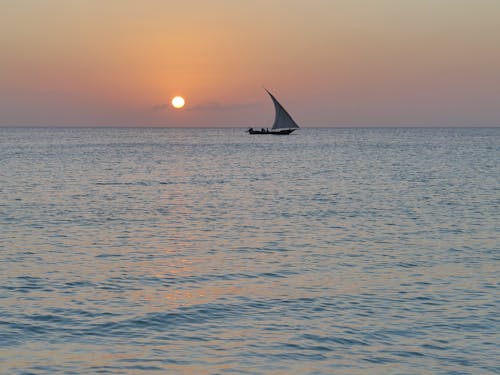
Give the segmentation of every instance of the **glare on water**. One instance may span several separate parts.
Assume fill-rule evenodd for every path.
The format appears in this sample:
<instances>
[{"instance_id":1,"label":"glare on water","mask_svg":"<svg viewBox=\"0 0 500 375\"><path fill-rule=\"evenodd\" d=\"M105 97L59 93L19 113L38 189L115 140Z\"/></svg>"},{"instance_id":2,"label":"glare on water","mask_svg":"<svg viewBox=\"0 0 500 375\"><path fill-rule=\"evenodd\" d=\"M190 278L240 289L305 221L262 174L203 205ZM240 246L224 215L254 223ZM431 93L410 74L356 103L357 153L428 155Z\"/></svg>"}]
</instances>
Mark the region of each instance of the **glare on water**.
<instances>
[{"instance_id":1,"label":"glare on water","mask_svg":"<svg viewBox=\"0 0 500 375\"><path fill-rule=\"evenodd\" d=\"M128 373L133 374L157 372L204 374L220 373L279 374L498 373L498 248L500 131L496 129L303 129L287 137L253 137L237 129L0 129L0 290L0 354L4 373Z\"/></svg>"}]
</instances>

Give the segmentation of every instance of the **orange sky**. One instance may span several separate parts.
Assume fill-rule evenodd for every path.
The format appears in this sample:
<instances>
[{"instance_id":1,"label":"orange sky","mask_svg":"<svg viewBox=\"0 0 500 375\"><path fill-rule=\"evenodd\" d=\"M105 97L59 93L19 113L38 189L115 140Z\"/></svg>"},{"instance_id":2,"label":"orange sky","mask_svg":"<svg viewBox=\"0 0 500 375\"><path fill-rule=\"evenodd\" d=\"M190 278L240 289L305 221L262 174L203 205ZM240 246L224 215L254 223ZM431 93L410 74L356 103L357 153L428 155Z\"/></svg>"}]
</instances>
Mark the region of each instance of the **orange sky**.
<instances>
[{"instance_id":1,"label":"orange sky","mask_svg":"<svg viewBox=\"0 0 500 375\"><path fill-rule=\"evenodd\" d=\"M32 125L61 126L271 126L274 108L261 86L271 89L301 126L499 126L500 120L500 1L492 0L261 0L244 2L229 0L185 0L181 2L161 0L15 0L0 3L0 126ZM188 102L184 110L173 110L168 104L174 95L183 95Z\"/></svg>"}]
</instances>

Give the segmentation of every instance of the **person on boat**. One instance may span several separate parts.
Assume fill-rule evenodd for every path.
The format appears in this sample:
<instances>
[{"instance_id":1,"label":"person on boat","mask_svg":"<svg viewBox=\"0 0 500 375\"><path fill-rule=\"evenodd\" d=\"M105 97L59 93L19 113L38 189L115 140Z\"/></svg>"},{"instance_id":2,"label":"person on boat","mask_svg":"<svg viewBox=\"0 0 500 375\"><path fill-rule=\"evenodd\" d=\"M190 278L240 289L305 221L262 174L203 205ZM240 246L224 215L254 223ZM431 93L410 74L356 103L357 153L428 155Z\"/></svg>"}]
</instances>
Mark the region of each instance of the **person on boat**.
<instances>
[{"instance_id":1,"label":"person on boat","mask_svg":"<svg viewBox=\"0 0 500 375\"><path fill-rule=\"evenodd\" d=\"M263 127L261 130L261 133L265 133L265 129Z\"/></svg>"},{"instance_id":2,"label":"person on boat","mask_svg":"<svg viewBox=\"0 0 500 375\"><path fill-rule=\"evenodd\" d=\"M253 129L251 126L248 131L250 134L253 130Z\"/></svg>"}]
</instances>

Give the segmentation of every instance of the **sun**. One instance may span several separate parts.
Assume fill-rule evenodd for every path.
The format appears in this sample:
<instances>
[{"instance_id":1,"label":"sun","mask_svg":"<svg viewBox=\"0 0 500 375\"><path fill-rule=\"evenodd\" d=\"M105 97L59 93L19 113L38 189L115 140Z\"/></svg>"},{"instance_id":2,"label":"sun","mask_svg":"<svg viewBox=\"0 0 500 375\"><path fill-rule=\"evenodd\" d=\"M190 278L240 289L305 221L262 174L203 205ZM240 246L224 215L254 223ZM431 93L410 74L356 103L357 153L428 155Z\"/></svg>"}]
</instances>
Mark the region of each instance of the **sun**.
<instances>
[{"instance_id":1,"label":"sun","mask_svg":"<svg viewBox=\"0 0 500 375\"><path fill-rule=\"evenodd\" d=\"M177 109L184 107L185 103L185 101L183 97L179 96L175 96L171 101L172 106Z\"/></svg>"}]
</instances>

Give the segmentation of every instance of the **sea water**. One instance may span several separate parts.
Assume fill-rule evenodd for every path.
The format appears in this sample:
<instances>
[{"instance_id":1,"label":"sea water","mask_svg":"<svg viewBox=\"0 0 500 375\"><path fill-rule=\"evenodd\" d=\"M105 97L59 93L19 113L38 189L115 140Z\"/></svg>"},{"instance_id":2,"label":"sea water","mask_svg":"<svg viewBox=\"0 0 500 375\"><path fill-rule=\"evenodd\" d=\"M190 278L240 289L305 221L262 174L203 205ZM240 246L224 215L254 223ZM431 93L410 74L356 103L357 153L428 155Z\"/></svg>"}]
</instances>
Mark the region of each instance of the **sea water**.
<instances>
[{"instance_id":1,"label":"sea water","mask_svg":"<svg viewBox=\"0 0 500 375\"><path fill-rule=\"evenodd\" d=\"M500 129L301 129L290 136L248 135L241 129L4 129L0 130L0 370L1 374L499 374L500 249L499 232L500 196Z\"/></svg>"}]
</instances>

